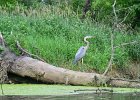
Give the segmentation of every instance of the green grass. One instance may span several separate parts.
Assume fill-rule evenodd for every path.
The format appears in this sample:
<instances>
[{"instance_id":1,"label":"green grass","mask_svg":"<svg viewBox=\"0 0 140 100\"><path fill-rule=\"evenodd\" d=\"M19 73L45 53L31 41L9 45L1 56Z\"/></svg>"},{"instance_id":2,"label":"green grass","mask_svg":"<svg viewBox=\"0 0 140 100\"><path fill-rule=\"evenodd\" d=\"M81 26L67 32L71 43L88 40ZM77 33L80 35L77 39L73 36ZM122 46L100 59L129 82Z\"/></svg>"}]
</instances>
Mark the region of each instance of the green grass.
<instances>
[{"instance_id":1,"label":"green grass","mask_svg":"<svg viewBox=\"0 0 140 100\"><path fill-rule=\"evenodd\" d=\"M81 21L78 17L71 9L67 8L66 10L62 10L62 9L56 6L46 6L44 5L36 9L30 9L28 10L24 8L20 7L18 8L23 10L16 10L10 13L10 14L5 11L0 10L0 31L4 33L3 34L8 46L15 52L19 55L19 52L15 45L15 40L18 40L23 48L24 48L30 52L39 56L51 64L62 67L67 68L74 70L78 70L91 71L96 69L97 71L102 72L104 71L108 64L110 57L111 48L110 43L110 36L111 28L101 24L93 23L88 19L83 20L85 21ZM87 52L86 56L84 58L84 64L82 65L75 65L77 66L72 65L72 62L77 51L80 46L85 45L83 41L83 37L87 35L92 35L97 37L94 39L89 40L90 42L90 47ZM128 52L130 47L126 48L126 46L124 47L117 48L115 52L114 65L120 67L127 66L128 63L131 57L129 56L129 52ZM114 36L114 45L118 45L123 43L126 42L130 42L134 40L140 40L140 36L136 35L130 35L122 33L115 31ZM22 13L26 11L27 15L26 17L24 13ZM139 45L136 49L137 50L139 49ZM12 30L12 35L11 33Z\"/></svg>"}]
</instances>

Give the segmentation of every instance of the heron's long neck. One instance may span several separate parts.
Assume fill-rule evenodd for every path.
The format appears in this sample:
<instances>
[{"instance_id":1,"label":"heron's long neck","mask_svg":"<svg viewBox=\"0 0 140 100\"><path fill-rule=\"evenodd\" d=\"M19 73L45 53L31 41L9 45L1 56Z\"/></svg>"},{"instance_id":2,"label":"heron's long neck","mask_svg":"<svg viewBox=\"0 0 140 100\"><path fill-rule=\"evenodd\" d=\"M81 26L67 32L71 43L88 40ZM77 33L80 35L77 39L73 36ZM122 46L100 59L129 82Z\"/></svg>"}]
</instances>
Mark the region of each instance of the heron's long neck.
<instances>
[{"instance_id":1,"label":"heron's long neck","mask_svg":"<svg viewBox=\"0 0 140 100\"><path fill-rule=\"evenodd\" d=\"M87 44L86 47L87 49L89 46L89 40L88 42L85 38L84 40L86 43Z\"/></svg>"}]
</instances>

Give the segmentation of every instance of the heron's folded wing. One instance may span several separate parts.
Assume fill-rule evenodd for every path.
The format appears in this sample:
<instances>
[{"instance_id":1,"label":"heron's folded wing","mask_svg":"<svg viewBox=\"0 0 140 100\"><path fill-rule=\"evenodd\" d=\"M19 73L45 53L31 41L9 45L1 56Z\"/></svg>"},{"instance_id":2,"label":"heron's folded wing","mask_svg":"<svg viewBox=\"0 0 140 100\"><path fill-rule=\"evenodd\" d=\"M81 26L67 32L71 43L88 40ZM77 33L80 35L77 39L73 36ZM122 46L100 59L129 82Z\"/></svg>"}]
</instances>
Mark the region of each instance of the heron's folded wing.
<instances>
[{"instance_id":1,"label":"heron's folded wing","mask_svg":"<svg viewBox=\"0 0 140 100\"><path fill-rule=\"evenodd\" d=\"M85 50L84 46L81 46L78 50L75 56L76 61L77 60L80 60L85 54Z\"/></svg>"}]
</instances>

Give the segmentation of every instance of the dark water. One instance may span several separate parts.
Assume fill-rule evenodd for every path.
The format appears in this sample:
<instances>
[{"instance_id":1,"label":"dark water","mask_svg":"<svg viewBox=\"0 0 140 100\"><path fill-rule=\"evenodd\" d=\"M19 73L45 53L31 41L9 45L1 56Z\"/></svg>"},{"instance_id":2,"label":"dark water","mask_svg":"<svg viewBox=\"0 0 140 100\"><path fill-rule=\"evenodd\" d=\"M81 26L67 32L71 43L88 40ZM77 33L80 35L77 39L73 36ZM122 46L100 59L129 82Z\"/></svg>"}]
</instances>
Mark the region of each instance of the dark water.
<instances>
[{"instance_id":1,"label":"dark water","mask_svg":"<svg viewBox=\"0 0 140 100\"><path fill-rule=\"evenodd\" d=\"M103 94L81 94L77 95L61 96L2 96L1 95L0 100L140 100L140 92L139 94L137 93L118 94L116 93L117 94L113 93L105 93Z\"/></svg>"}]
</instances>

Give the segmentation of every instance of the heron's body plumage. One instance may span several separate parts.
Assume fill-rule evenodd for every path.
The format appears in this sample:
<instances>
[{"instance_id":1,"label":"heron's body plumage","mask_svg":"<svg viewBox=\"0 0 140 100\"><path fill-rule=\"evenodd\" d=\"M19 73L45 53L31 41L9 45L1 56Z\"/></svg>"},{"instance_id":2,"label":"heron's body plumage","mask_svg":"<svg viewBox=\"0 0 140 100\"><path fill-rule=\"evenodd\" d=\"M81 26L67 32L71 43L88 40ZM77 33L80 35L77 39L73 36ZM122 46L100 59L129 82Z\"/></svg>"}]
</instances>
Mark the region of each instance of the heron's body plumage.
<instances>
[{"instance_id":1,"label":"heron's body plumage","mask_svg":"<svg viewBox=\"0 0 140 100\"><path fill-rule=\"evenodd\" d=\"M87 48L85 47L87 46L81 46L78 50L75 56L74 62L72 63L76 64L77 62L78 61L85 56Z\"/></svg>"},{"instance_id":2,"label":"heron's body plumage","mask_svg":"<svg viewBox=\"0 0 140 100\"><path fill-rule=\"evenodd\" d=\"M94 36L86 36L85 38L84 36L84 41L88 44L85 46L81 46L78 50L75 56L75 58L73 62L73 64L75 64L81 59L84 57L89 46L89 42L85 39L90 38L92 38Z\"/></svg>"}]
</instances>

